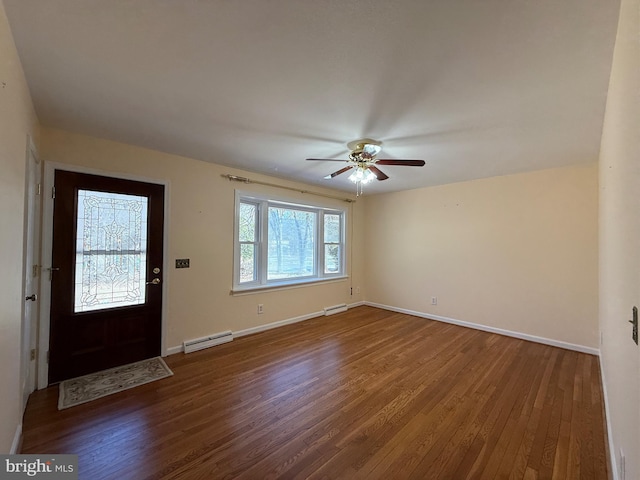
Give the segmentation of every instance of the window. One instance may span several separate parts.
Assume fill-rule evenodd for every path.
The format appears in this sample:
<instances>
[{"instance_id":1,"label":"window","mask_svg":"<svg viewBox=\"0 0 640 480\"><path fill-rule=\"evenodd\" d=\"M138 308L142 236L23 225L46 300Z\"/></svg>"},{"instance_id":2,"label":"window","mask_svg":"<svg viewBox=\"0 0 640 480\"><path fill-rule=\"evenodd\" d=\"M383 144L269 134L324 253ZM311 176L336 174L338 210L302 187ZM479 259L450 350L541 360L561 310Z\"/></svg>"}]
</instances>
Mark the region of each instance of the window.
<instances>
[{"instance_id":1,"label":"window","mask_svg":"<svg viewBox=\"0 0 640 480\"><path fill-rule=\"evenodd\" d=\"M258 197L236 191L236 223L234 257L234 290L247 290L275 286L312 282L344 276L345 211L316 205L305 205Z\"/></svg>"}]
</instances>

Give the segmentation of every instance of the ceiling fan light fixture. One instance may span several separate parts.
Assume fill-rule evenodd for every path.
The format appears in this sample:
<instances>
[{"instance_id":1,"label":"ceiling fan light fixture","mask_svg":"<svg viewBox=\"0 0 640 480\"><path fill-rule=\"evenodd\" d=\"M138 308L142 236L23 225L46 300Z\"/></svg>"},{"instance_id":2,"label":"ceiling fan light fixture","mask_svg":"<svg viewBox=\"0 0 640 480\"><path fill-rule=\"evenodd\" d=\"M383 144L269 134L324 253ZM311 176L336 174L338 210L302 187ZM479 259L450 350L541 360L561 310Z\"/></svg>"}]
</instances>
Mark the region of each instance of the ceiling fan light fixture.
<instances>
[{"instance_id":1,"label":"ceiling fan light fixture","mask_svg":"<svg viewBox=\"0 0 640 480\"><path fill-rule=\"evenodd\" d=\"M371 157L375 157L381 150L382 149L380 145L372 144L365 144L362 149L363 153L367 154Z\"/></svg>"},{"instance_id":2,"label":"ceiling fan light fixture","mask_svg":"<svg viewBox=\"0 0 640 480\"><path fill-rule=\"evenodd\" d=\"M364 167L357 166L354 171L348 178L351 182L358 184L366 184L372 181L377 178L375 174L370 170Z\"/></svg>"},{"instance_id":3,"label":"ceiling fan light fixture","mask_svg":"<svg viewBox=\"0 0 640 480\"><path fill-rule=\"evenodd\" d=\"M374 143L368 143L369 139L368 141L360 141L354 145L352 141L349 145L353 145L352 152L350 155L350 158L357 162L358 161L369 161L373 160L382 148L378 142ZM369 140L372 142L374 140Z\"/></svg>"}]
</instances>

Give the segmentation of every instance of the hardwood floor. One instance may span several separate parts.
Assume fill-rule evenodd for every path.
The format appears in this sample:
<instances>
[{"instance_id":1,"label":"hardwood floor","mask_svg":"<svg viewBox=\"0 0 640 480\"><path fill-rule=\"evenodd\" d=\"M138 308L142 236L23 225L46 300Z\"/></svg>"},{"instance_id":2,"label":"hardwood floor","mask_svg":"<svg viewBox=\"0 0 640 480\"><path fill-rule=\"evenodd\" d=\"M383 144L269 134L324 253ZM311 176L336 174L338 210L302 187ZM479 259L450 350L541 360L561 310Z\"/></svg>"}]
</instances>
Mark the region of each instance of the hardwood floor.
<instances>
[{"instance_id":1,"label":"hardwood floor","mask_svg":"<svg viewBox=\"0 0 640 480\"><path fill-rule=\"evenodd\" d=\"M367 307L359 307L342 314L311 320L246 337L198 353L173 355L165 359L175 376L62 411L57 411L57 386L31 395L24 421L23 453L78 453L81 479L265 479L270 478L359 479L607 479L606 439L598 357Z\"/></svg>"}]
</instances>

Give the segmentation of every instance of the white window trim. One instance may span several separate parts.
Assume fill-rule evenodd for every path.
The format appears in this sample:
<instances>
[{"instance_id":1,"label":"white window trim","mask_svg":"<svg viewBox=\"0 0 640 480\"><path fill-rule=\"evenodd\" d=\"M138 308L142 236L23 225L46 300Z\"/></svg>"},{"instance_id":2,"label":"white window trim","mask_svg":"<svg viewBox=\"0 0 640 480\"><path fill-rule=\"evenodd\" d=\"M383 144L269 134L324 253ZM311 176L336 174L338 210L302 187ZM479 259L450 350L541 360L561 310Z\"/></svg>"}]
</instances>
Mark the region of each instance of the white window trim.
<instances>
[{"instance_id":1,"label":"white window trim","mask_svg":"<svg viewBox=\"0 0 640 480\"><path fill-rule=\"evenodd\" d=\"M297 287L345 279L349 276L346 271L347 231L347 209L317 202L307 203L289 198L262 195L235 189L234 223L233 272L233 281L232 294L238 294L277 289ZM268 216L266 212L270 204L279 204L313 212L323 212L341 215L342 221L340 251L340 267L337 273L324 273L324 222L317 218L314 259L317 274L312 276L267 281L267 264L268 244L266 236L268 227ZM257 280L252 282L239 283L240 269L239 214L241 203L253 203L258 205L257 217L258 235L256 255Z\"/></svg>"}]
</instances>

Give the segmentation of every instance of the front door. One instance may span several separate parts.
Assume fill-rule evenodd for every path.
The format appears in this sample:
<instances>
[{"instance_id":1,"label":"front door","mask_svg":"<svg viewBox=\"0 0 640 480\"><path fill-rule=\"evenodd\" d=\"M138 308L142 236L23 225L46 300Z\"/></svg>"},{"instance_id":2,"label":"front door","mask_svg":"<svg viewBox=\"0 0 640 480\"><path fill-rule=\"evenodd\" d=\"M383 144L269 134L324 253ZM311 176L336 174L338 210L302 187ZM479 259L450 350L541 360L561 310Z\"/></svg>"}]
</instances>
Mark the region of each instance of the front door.
<instances>
[{"instance_id":1,"label":"front door","mask_svg":"<svg viewBox=\"0 0 640 480\"><path fill-rule=\"evenodd\" d=\"M49 363L49 384L55 382L160 355L161 348L162 281L164 186L155 184L56 170L53 227L53 244L51 276L51 301Z\"/></svg>"}]
</instances>

